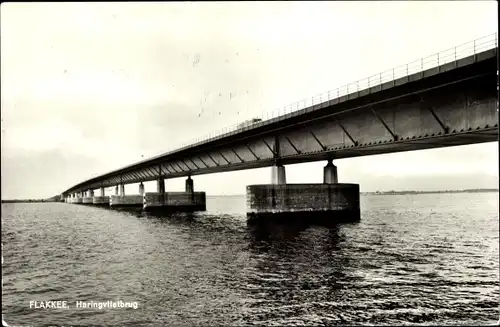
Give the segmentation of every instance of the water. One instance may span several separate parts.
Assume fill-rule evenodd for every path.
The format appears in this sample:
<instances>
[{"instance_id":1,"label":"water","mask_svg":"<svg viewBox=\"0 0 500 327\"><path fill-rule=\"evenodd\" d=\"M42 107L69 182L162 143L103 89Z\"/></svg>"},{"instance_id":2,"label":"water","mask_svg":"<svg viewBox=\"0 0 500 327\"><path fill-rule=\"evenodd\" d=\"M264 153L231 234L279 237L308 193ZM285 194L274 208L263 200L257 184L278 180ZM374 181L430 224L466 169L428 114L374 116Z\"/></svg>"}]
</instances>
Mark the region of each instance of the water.
<instances>
[{"instance_id":1,"label":"water","mask_svg":"<svg viewBox=\"0 0 500 327\"><path fill-rule=\"evenodd\" d=\"M207 212L193 215L179 214L168 217L157 217L139 213L60 203L42 204L2 204L3 288L2 314L9 325L98 325L103 326L224 325L419 324L493 324L499 319L499 244L498 193L469 194L375 195L361 196L362 213L361 222L333 227L267 224L251 227L246 224L244 196L207 198ZM76 301L112 301L137 302L138 308L75 308ZM70 309L30 309L30 301L67 300Z\"/></svg>"}]
</instances>

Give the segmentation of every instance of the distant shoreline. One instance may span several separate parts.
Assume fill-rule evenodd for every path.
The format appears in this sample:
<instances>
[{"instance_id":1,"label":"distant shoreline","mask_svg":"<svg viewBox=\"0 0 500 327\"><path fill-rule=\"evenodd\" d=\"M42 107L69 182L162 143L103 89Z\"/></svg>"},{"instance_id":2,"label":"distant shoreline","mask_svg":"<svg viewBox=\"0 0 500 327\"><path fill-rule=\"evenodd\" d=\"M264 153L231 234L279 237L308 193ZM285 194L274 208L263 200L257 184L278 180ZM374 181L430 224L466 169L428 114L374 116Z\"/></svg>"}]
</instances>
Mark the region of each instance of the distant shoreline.
<instances>
[{"instance_id":1,"label":"distant shoreline","mask_svg":"<svg viewBox=\"0 0 500 327\"><path fill-rule=\"evenodd\" d=\"M59 202L61 201L47 200L1 200L1 203L46 203L55 202Z\"/></svg>"},{"instance_id":2,"label":"distant shoreline","mask_svg":"<svg viewBox=\"0 0 500 327\"><path fill-rule=\"evenodd\" d=\"M361 194L378 195L405 195L412 194L410 195L419 194L429 194L452 193L486 193L499 192L499 189L466 189L464 190L448 190L426 191L387 191L365 192L361 192Z\"/></svg>"},{"instance_id":3,"label":"distant shoreline","mask_svg":"<svg viewBox=\"0 0 500 327\"><path fill-rule=\"evenodd\" d=\"M449 190L427 191L386 191L364 192L360 192L361 195L406 195L429 194L452 193L488 193L499 192L499 189L466 189L464 190ZM50 199L45 200L29 199L22 199L18 200L16 199L14 200L1 200L1 203L42 203L61 202L61 201ZM207 197L234 197L245 196L245 194L237 194L233 195L207 195Z\"/></svg>"}]
</instances>

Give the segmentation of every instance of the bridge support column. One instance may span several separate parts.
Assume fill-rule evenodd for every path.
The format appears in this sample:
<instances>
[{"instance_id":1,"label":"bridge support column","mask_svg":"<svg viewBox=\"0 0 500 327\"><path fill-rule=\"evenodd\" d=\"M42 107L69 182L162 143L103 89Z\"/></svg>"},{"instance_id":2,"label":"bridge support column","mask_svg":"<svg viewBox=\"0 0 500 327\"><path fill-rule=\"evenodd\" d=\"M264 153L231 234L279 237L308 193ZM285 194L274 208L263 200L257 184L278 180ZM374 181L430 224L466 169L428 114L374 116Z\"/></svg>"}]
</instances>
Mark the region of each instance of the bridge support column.
<instances>
[{"instance_id":1,"label":"bridge support column","mask_svg":"<svg viewBox=\"0 0 500 327\"><path fill-rule=\"evenodd\" d=\"M113 195L109 197L109 204L111 208L130 207L141 208L143 205L143 195L125 195L125 185L121 182L116 188L120 190L118 195Z\"/></svg>"},{"instance_id":2,"label":"bridge support column","mask_svg":"<svg viewBox=\"0 0 500 327\"><path fill-rule=\"evenodd\" d=\"M104 187L100 187L100 196L93 196L92 203L95 205L104 206L108 206L109 204L109 197L107 196L105 196L105 191Z\"/></svg>"},{"instance_id":3,"label":"bridge support column","mask_svg":"<svg viewBox=\"0 0 500 327\"><path fill-rule=\"evenodd\" d=\"M285 185L286 183L286 175L285 168L282 164L278 164L272 167L271 168L271 176L272 184L277 185Z\"/></svg>"},{"instance_id":4,"label":"bridge support column","mask_svg":"<svg viewBox=\"0 0 500 327\"><path fill-rule=\"evenodd\" d=\"M118 196L119 194L119 187L117 184L115 187L115 195Z\"/></svg>"},{"instance_id":5,"label":"bridge support column","mask_svg":"<svg viewBox=\"0 0 500 327\"><path fill-rule=\"evenodd\" d=\"M359 221L360 216L359 197L359 184L338 184L337 168L330 159L324 170L324 179L322 184L286 184L285 168L279 163L272 167L272 183L268 184L247 186L247 216L250 222L257 222L261 219L275 218L281 220L304 219L308 222L324 224Z\"/></svg>"},{"instance_id":6,"label":"bridge support column","mask_svg":"<svg viewBox=\"0 0 500 327\"><path fill-rule=\"evenodd\" d=\"M76 195L74 203L80 204L83 203L83 192L81 191L75 194Z\"/></svg>"},{"instance_id":7,"label":"bridge support column","mask_svg":"<svg viewBox=\"0 0 500 327\"><path fill-rule=\"evenodd\" d=\"M92 189L88 189L85 193L83 198L82 201L83 204L92 204L93 202L93 193L94 193Z\"/></svg>"},{"instance_id":8,"label":"bridge support column","mask_svg":"<svg viewBox=\"0 0 500 327\"><path fill-rule=\"evenodd\" d=\"M194 183L190 176L187 177L185 184L185 192L192 193L194 192Z\"/></svg>"},{"instance_id":9,"label":"bridge support column","mask_svg":"<svg viewBox=\"0 0 500 327\"><path fill-rule=\"evenodd\" d=\"M333 163L331 159L329 159L327 164L324 168L324 184L338 184L338 181L337 168Z\"/></svg>"},{"instance_id":10,"label":"bridge support column","mask_svg":"<svg viewBox=\"0 0 500 327\"><path fill-rule=\"evenodd\" d=\"M140 195L144 195L144 186L142 182L139 184L139 193Z\"/></svg>"},{"instance_id":11,"label":"bridge support column","mask_svg":"<svg viewBox=\"0 0 500 327\"><path fill-rule=\"evenodd\" d=\"M143 209L149 211L163 212L180 211L190 212L197 211L206 211L206 197L205 192L194 192L194 183L190 176L186 179L185 186L185 192L165 192L165 186L163 178L158 179L158 183L157 192L145 193L144 198Z\"/></svg>"},{"instance_id":12,"label":"bridge support column","mask_svg":"<svg viewBox=\"0 0 500 327\"><path fill-rule=\"evenodd\" d=\"M158 193L162 194L165 193L165 180L161 177L157 179L157 193Z\"/></svg>"}]
</instances>

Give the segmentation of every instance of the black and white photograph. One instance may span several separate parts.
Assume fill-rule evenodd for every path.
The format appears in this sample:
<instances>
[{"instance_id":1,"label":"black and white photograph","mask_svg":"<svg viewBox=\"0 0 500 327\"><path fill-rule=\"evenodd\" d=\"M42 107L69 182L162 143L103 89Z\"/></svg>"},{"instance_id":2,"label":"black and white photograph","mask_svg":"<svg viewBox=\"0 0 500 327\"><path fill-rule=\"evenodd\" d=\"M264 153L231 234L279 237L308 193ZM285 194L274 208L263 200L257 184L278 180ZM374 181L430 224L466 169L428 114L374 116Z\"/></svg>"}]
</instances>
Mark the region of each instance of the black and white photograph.
<instances>
[{"instance_id":1,"label":"black and white photograph","mask_svg":"<svg viewBox=\"0 0 500 327\"><path fill-rule=\"evenodd\" d=\"M498 1L140 1L136 2L2 2L0 6L2 327L124 326L496 326L500 325Z\"/></svg>"}]
</instances>

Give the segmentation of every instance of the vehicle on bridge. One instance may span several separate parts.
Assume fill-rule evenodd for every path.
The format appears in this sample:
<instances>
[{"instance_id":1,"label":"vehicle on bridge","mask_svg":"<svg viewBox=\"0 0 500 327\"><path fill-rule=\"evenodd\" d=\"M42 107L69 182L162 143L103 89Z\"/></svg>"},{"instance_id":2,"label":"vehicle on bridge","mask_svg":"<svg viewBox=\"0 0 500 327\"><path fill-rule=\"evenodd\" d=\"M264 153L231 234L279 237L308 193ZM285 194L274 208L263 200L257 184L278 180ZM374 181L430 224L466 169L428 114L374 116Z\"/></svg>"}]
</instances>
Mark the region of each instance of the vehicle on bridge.
<instances>
[{"instance_id":1,"label":"vehicle on bridge","mask_svg":"<svg viewBox=\"0 0 500 327\"><path fill-rule=\"evenodd\" d=\"M248 120L247 120L237 125L237 127L238 129L248 127L252 125L261 121L263 120L260 118L253 118Z\"/></svg>"}]
</instances>

